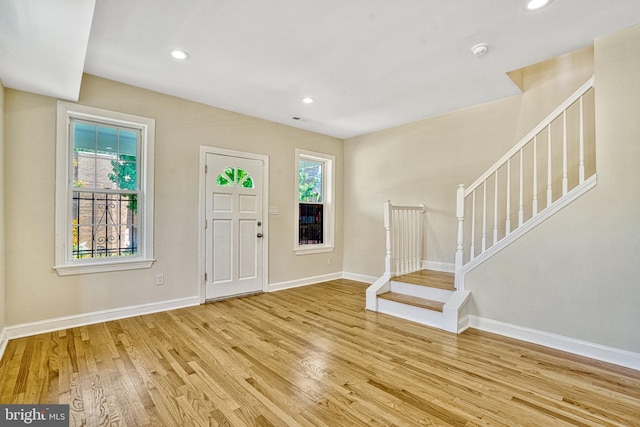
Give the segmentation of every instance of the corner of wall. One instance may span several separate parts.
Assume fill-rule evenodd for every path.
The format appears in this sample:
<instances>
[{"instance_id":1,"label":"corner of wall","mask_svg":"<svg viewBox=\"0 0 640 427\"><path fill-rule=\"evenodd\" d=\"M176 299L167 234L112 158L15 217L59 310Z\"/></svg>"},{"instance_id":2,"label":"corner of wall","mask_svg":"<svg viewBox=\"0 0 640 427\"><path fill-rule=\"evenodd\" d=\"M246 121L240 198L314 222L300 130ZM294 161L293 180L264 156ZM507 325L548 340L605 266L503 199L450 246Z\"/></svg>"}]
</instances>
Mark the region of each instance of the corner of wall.
<instances>
[{"instance_id":1,"label":"corner of wall","mask_svg":"<svg viewBox=\"0 0 640 427\"><path fill-rule=\"evenodd\" d=\"M0 78L0 330L4 325L4 281L5 277L4 264L4 256L5 252L4 243L4 197L5 167L4 163L5 141L5 88Z\"/></svg>"},{"instance_id":2,"label":"corner of wall","mask_svg":"<svg viewBox=\"0 0 640 427\"><path fill-rule=\"evenodd\" d=\"M0 358L3 352L6 342L6 334L4 333L5 321L5 251L4 244L5 240L4 235L4 173L5 169L4 164L5 138L4 121L5 123L4 104L4 85L0 79Z\"/></svg>"}]
</instances>

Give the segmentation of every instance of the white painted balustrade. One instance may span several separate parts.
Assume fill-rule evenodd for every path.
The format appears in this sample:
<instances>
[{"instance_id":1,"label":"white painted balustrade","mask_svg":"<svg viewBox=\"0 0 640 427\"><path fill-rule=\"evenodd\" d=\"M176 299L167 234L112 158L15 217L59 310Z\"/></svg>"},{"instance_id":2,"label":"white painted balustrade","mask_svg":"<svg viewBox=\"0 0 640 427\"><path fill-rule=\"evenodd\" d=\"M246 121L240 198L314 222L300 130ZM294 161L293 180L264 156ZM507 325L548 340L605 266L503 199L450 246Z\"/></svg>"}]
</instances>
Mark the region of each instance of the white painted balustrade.
<instances>
[{"instance_id":1,"label":"white painted balustrade","mask_svg":"<svg viewBox=\"0 0 640 427\"><path fill-rule=\"evenodd\" d=\"M423 234L424 226L424 214L426 210L424 205L414 206L397 206L392 204L390 200L386 200L384 206L384 225L386 232L386 247L385 270L391 277L421 270L422 254L424 238Z\"/></svg>"},{"instance_id":2,"label":"white painted balustrade","mask_svg":"<svg viewBox=\"0 0 640 427\"><path fill-rule=\"evenodd\" d=\"M471 185L466 190L462 184L458 188L456 213L458 222L457 250L455 260L457 272L470 263L500 249L511 241L512 234L532 226L573 198L595 185L594 81L592 77Z\"/></svg>"}]
</instances>

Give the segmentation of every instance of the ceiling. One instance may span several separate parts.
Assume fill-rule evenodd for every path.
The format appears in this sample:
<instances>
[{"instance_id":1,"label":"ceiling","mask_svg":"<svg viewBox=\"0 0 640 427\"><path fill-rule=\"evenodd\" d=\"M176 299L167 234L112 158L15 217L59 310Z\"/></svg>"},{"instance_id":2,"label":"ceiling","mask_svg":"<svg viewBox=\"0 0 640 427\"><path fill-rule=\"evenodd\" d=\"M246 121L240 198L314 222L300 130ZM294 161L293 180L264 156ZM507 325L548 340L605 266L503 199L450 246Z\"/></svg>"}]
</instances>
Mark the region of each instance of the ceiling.
<instances>
[{"instance_id":1,"label":"ceiling","mask_svg":"<svg viewBox=\"0 0 640 427\"><path fill-rule=\"evenodd\" d=\"M548 7L534 12L524 11L525 0L269 0L0 0L0 78L7 87L77 102L83 72L252 116L340 138L347 138L515 95L520 91L505 73L591 45L596 38L640 23L640 0L553 0ZM172 48L184 48L191 56L186 62L173 59L169 53ZM483 41L490 46L485 56L473 56L471 47ZM300 102L305 95L316 99L311 105Z\"/></svg>"}]
</instances>

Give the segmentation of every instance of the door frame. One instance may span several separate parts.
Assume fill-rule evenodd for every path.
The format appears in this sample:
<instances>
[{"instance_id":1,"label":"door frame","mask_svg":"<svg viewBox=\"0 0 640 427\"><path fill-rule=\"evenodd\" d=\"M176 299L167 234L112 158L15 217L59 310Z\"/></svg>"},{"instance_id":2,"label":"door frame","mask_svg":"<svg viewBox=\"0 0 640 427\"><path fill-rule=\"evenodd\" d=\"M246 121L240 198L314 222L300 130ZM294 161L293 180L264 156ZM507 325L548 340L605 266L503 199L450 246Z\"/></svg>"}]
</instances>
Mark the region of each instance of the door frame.
<instances>
[{"instance_id":1,"label":"door frame","mask_svg":"<svg viewBox=\"0 0 640 427\"><path fill-rule=\"evenodd\" d=\"M206 176L205 172L206 158L207 154L230 156L263 161L263 166L262 171L263 175L262 180L262 195L263 201L262 206L262 210L264 237L263 235L262 292L268 292L268 284L269 226L268 217L269 195L268 191L269 187L269 157L264 155L214 147L201 145L199 152L199 173L198 240L199 247L198 254L198 268L200 303L203 304L206 302L206 282L204 278L206 270L206 233L205 229L206 217Z\"/></svg>"}]
</instances>

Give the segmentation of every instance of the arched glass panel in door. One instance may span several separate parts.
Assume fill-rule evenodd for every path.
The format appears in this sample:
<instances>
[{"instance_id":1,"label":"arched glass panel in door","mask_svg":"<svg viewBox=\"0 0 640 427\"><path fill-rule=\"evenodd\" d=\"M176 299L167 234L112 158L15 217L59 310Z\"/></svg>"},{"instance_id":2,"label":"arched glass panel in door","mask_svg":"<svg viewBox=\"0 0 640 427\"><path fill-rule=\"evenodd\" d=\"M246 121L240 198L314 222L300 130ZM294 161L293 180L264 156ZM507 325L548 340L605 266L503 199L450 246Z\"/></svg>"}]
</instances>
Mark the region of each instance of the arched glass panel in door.
<instances>
[{"instance_id":1,"label":"arched glass panel in door","mask_svg":"<svg viewBox=\"0 0 640 427\"><path fill-rule=\"evenodd\" d=\"M232 166L224 169L218 176L216 182L218 186L233 186L238 185L244 188L254 188L254 183L251 177L244 169Z\"/></svg>"}]
</instances>

